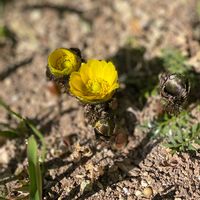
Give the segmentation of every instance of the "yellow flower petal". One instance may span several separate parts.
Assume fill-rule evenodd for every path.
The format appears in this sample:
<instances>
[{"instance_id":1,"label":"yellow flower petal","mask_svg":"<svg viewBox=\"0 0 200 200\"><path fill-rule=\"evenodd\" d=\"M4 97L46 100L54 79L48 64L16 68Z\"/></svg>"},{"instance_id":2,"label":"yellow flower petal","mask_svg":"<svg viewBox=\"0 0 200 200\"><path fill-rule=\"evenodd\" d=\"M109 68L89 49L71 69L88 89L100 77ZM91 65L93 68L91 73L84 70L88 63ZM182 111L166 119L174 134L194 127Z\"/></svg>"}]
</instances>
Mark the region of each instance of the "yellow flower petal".
<instances>
[{"instance_id":1,"label":"yellow flower petal","mask_svg":"<svg viewBox=\"0 0 200 200\"><path fill-rule=\"evenodd\" d=\"M79 72L74 72L71 74L69 83L70 87L70 92L81 100L88 103L92 103L103 102L108 100L111 99L115 91L119 86L118 79L118 75L114 65L110 62L95 60L90 60L86 63L83 63L80 68Z\"/></svg>"},{"instance_id":2,"label":"yellow flower petal","mask_svg":"<svg viewBox=\"0 0 200 200\"><path fill-rule=\"evenodd\" d=\"M89 65L88 70L88 74L90 79L95 79L102 78L104 74L105 69L106 65L105 67L106 62L104 61L94 60L90 60L88 64Z\"/></svg>"},{"instance_id":3,"label":"yellow flower petal","mask_svg":"<svg viewBox=\"0 0 200 200\"><path fill-rule=\"evenodd\" d=\"M107 69L105 71L106 73L104 75L104 80L105 80L111 85L115 82L116 82L118 78L118 74L115 68L115 67L112 62L108 62Z\"/></svg>"},{"instance_id":4,"label":"yellow flower petal","mask_svg":"<svg viewBox=\"0 0 200 200\"><path fill-rule=\"evenodd\" d=\"M76 72L73 72L70 77L70 81L69 82L70 88L71 88L75 91L81 92L82 95L82 91L86 91L86 88L84 83L83 82L81 78L80 73Z\"/></svg>"},{"instance_id":5,"label":"yellow flower petal","mask_svg":"<svg viewBox=\"0 0 200 200\"><path fill-rule=\"evenodd\" d=\"M108 92L112 92L112 91L117 89L118 87L119 89L119 83L115 83L110 87L110 91Z\"/></svg>"},{"instance_id":6,"label":"yellow flower petal","mask_svg":"<svg viewBox=\"0 0 200 200\"><path fill-rule=\"evenodd\" d=\"M88 80L90 79L88 73L88 65L86 63L82 63L80 69L80 73L82 80L84 83L85 84L87 84Z\"/></svg>"}]
</instances>

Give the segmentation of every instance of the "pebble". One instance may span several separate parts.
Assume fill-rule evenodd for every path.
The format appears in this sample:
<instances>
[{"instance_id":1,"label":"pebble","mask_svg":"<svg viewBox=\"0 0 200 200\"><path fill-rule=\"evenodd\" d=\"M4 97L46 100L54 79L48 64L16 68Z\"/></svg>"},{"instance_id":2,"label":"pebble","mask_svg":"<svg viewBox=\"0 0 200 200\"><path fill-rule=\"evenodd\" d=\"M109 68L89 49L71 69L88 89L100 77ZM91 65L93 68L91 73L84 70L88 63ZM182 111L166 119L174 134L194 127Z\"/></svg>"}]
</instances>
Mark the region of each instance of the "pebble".
<instances>
[{"instance_id":1,"label":"pebble","mask_svg":"<svg viewBox=\"0 0 200 200\"><path fill-rule=\"evenodd\" d=\"M36 21L40 19L41 17L41 12L37 10L33 10L35 11L32 11L30 16L33 21Z\"/></svg>"},{"instance_id":2,"label":"pebble","mask_svg":"<svg viewBox=\"0 0 200 200\"><path fill-rule=\"evenodd\" d=\"M135 169L131 169L128 173L129 175L134 177L135 176L139 176L140 171L138 171L138 170L134 168Z\"/></svg>"},{"instance_id":3,"label":"pebble","mask_svg":"<svg viewBox=\"0 0 200 200\"><path fill-rule=\"evenodd\" d=\"M151 187L146 187L145 189L144 187L143 194L144 196L148 198L153 194L153 191Z\"/></svg>"},{"instance_id":4,"label":"pebble","mask_svg":"<svg viewBox=\"0 0 200 200\"><path fill-rule=\"evenodd\" d=\"M7 164L9 162L9 158L8 153L5 148L0 148L0 156L1 154L0 159L0 164Z\"/></svg>"},{"instance_id":5,"label":"pebble","mask_svg":"<svg viewBox=\"0 0 200 200\"><path fill-rule=\"evenodd\" d=\"M135 193L136 196L138 197L142 195L142 192L138 190L136 190Z\"/></svg>"},{"instance_id":6,"label":"pebble","mask_svg":"<svg viewBox=\"0 0 200 200\"><path fill-rule=\"evenodd\" d=\"M125 200L125 198L121 195L119 195L119 200Z\"/></svg>"},{"instance_id":7,"label":"pebble","mask_svg":"<svg viewBox=\"0 0 200 200\"><path fill-rule=\"evenodd\" d=\"M145 176L148 176L148 172L144 171L146 172L143 172L144 177Z\"/></svg>"},{"instance_id":8,"label":"pebble","mask_svg":"<svg viewBox=\"0 0 200 200\"><path fill-rule=\"evenodd\" d=\"M143 187L147 187L148 185L147 181L143 180L141 180L141 186Z\"/></svg>"},{"instance_id":9,"label":"pebble","mask_svg":"<svg viewBox=\"0 0 200 200\"><path fill-rule=\"evenodd\" d=\"M12 83L10 78L6 78L4 82L6 86L11 86L11 82Z\"/></svg>"},{"instance_id":10,"label":"pebble","mask_svg":"<svg viewBox=\"0 0 200 200\"><path fill-rule=\"evenodd\" d=\"M129 195L130 194L128 189L125 187L123 187L123 190L124 194Z\"/></svg>"}]
</instances>

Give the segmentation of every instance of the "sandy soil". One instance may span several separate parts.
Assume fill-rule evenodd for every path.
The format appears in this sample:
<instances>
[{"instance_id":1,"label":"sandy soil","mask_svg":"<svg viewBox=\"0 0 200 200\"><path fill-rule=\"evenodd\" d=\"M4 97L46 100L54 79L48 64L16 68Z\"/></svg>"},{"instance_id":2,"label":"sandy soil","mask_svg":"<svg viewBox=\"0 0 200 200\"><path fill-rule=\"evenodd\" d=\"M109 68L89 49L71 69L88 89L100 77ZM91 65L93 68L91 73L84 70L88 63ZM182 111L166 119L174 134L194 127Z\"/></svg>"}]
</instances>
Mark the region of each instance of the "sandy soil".
<instances>
[{"instance_id":1,"label":"sandy soil","mask_svg":"<svg viewBox=\"0 0 200 200\"><path fill-rule=\"evenodd\" d=\"M151 139L137 125L158 115L159 97L155 96L141 100L141 93L146 87L150 91L158 82L158 74L164 70L158 63L162 48L177 48L187 57L187 61L196 72L200 71L199 62L200 48L199 19L195 0L170 0L166 1L152 0L119 0L113 1L101 0L97 1L85 0L64 1L38 0L17 1L13 0L6 3L0 21L2 25L7 27L9 34L5 37L0 38L0 97L11 106L11 108L34 122L44 135L48 151L45 163L44 188L43 187L44 199L86 199L115 200L149 199L158 200L166 199L185 200L200 200L200 156L199 151L195 154L183 153L172 156L167 148L162 146L161 141ZM119 151L113 150L111 143L105 143L96 140L92 128L85 123L82 106L72 97L66 94L59 96L54 92L51 84L46 80L45 73L48 53L59 47L75 47L80 48L85 59L91 58L112 60L118 68L122 87L117 94L121 111L121 119L127 121L129 132L128 146ZM22 194L16 190L27 178L27 174L15 177L19 170L23 171L27 168L26 147L26 141L24 137L14 140L2 140L0 150L0 194L6 194L9 200ZM137 77L142 77L138 87L129 86L122 82L128 74L133 74ZM12 123L6 112L0 108L0 121ZM195 116L200 120L200 114L194 109ZM196 96L191 105L199 101ZM152 85L148 82L154 77Z\"/></svg>"}]
</instances>

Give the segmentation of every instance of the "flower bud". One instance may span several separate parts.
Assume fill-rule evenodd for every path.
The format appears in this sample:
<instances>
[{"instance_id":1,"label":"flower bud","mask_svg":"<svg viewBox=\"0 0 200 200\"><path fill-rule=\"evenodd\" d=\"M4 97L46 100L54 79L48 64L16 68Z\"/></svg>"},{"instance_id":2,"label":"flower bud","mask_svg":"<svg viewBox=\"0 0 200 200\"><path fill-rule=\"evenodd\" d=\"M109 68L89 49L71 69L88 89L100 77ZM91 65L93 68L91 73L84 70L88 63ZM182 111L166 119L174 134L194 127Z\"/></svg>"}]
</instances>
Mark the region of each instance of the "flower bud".
<instances>
[{"instance_id":1,"label":"flower bud","mask_svg":"<svg viewBox=\"0 0 200 200\"><path fill-rule=\"evenodd\" d=\"M95 134L98 136L109 137L112 135L114 129L114 125L113 121L112 121L108 119L101 119L97 121L94 127Z\"/></svg>"},{"instance_id":2,"label":"flower bud","mask_svg":"<svg viewBox=\"0 0 200 200\"><path fill-rule=\"evenodd\" d=\"M76 54L78 53L72 49L60 48L59 48L55 50L48 56L48 68L52 76L53 75L55 78L59 78L64 76L69 75L74 71L77 71L79 68L81 64L81 59L80 54Z\"/></svg>"}]
</instances>

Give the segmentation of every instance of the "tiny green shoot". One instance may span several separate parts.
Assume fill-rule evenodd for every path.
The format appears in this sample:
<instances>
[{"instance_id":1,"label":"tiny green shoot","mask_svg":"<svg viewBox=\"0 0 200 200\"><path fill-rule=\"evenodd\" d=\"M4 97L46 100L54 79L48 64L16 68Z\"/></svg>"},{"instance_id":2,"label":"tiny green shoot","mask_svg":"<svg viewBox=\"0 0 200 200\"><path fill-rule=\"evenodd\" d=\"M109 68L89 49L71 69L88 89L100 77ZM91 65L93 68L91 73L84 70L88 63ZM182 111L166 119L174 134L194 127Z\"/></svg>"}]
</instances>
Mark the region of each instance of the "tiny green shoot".
<instances>
[{"instance_id":1,"label":"tiny green shoot","mask_svg":"<svg viewBox=\"0 0 200 200\"><path fill-rule=\"evenodd\" d=\"M190 115L187 111L183 111L177 116L170 116L166 114L160 118L148 123L141 127L148 129L148 132L152 138L163 138L164 140L164 145L172 150L172 153L178 152L195 151L199 148L200 142L200 123L193 124L192 120L194 116Z\"/></svg>"},{"instance_id":2,"label":"tiny green shoot","mask_svg":"<svg viewBox=\"0 0 200 200\"><path fill-rule=\"evenodd\" d=\"M189 66L186 63L186 58L179 50L171 48L167 48L169 49L163 49L162 51L162 55L163 65L166 71L170 72L171 73L177 73L184 74L189 70Z\"/></svg>"},{"instance_id":3,"label":"tiny green shoot","mask_svg":"<svg viewBox=\"0 0 200 200\"><path fill-rule=\"evenodd\" d=\"M34 136L33 135L29 137L28 142L27 148L28 164L28 169L30 181L30 199L33 200L41 200L42 198L42 178L40 166L39 160L39 156L37 150L37 143Z\"/></svg>"},{"instance_id":4,"label":"tiny green shoot","mask_svg":"<svg viewBox=\"0 0 200 200\"><path fill-rule=\"evenodd\" d=\"M42 163L44 162L46 154L46 146L44 138L42 134L32 123L29 119L22 117L19 113L15 112L12 110L10 108L4 101L0 99L0 106L4 108L9 114L17 120L18 124L17 128L11 128L9 124L5 123L0 123L0 132L0 136L2 136L10 138L14 138L19 137L28 133L32 134L28 139L27 151L28 161L28 169L30 181L29 189L30 199L33 200L41 200L42 198L42 177L43 167ZM37 144L35 137L35 136L40 139L41 145L41 156L38 155L38 151ZM25 189L24 185L21 189ZM2 128L5 130L1 130ZM41 163L41 168L40 166ZM41 169L42 166L42 171Z\"/></svg>"},{"instance_id":5,"label":"tiny green shoot","mask_svg":"<svg viewBox=\"0 0 200 200\"><path fill-rule=\"evenodd\" d=\"M10 138L15 138L25 134L22 132L27 132L31 130L32 133L39 138L42 144L42 154L41 158L43 162L44 161L46 153L46 146L44 138L41 132L27 119L23 117L18 113L11 110L9 106L0 98L0 106L4 108L8 113L19 121L18 123L18 127L17 128L13 128L8 125L10 124L0 123L0 136L2 136ZM6 127L6 129L5 130L1 130L1 127Z\"/></svg>"}]
</instances>

